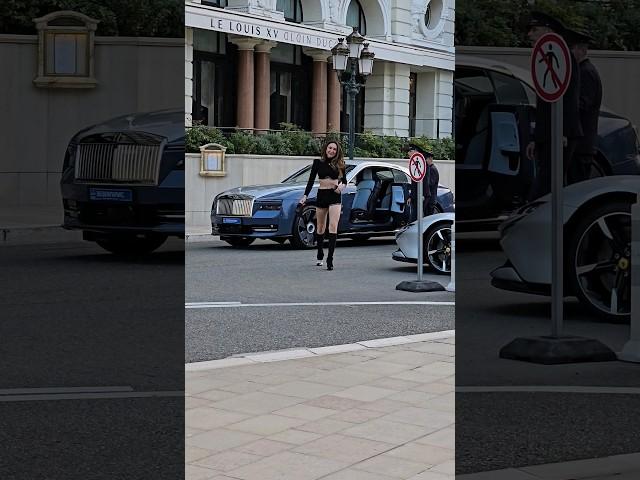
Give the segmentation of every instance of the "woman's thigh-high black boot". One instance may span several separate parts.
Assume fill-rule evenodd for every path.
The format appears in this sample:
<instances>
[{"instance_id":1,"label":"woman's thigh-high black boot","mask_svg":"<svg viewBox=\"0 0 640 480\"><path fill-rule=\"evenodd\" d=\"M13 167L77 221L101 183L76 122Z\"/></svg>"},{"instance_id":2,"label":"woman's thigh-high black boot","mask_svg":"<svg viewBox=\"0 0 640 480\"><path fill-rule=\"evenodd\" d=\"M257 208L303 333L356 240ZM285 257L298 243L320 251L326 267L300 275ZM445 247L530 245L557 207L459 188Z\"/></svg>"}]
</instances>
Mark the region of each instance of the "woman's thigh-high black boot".
<instances>
[{"instance_id":1,"label":"woman's thigh-high black boot","mask_svg":"<svg viewBox=\"0 0 640 480\"><path fill-rule=\"evenodd\" d=\"M327 265L327 269L329 270L333 270L333 257L336 243L337 235L336 233L330 233L326 236L328 236L328 248Z\"/></svg>"},{"instance_id":2,"label":"woman's thigh-high black boot","mask_svg":"<svg viewBox=\"0 0 640 480\"><path fill-rule=\"evenodd\" d=\"M322 265L322 261L324 257L324 253L323 249L324 245L324 233L320 234L316 231L316 235L315 235L317 246L317 257L318 263L316 263L320 266Z\"/></svg>"}]
</instances>

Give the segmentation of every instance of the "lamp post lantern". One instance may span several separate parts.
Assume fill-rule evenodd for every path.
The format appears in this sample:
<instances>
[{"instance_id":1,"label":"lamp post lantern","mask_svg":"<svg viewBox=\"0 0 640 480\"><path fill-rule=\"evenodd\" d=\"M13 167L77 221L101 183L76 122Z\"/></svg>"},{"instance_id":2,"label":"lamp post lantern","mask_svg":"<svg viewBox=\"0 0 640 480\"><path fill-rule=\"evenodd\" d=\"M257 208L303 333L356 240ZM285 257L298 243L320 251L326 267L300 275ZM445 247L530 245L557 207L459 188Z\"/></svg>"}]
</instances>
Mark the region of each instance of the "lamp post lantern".
<instances>
[{"instance_id":1,"label":"lamp post lantern","mask_svg":"<svg viewBox=\"0 0 640 480\"><path fill-rule=\"evenodd\" d=\"M352 161L354 156L355 130L355 117L356 97L360 90L364 85L368 76L371 75L372 71L375 54L369 50L365 37L358 32L357 27L353 27L353 32L345 38L338 38L338 44L331 50L333 59L333 67L337 74L341 85L345 88L348 95L348 101L350 106L349 121L349 157Z\"/></svg>"}]
</instances>

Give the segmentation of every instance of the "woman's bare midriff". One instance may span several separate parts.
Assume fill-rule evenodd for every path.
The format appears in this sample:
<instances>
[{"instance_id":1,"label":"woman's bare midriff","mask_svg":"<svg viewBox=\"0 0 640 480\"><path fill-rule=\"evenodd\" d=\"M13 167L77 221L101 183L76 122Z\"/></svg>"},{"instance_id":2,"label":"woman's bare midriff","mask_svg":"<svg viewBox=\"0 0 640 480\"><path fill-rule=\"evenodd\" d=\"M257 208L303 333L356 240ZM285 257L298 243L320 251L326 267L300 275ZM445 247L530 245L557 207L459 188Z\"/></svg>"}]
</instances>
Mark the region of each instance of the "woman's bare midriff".
<instances>
[{"instance_id":1,"label":"woman's bare midriff","mask_svg":"<svg viewBox=\"0 0 640 480\"><path fill-rule=\"evenodd\" d=\"M320 184L319 185L319 189L331 189L331 190L335 189L338 185L338 179L336 179L325 178L319 180Z\"/></svg>"}]
</instances>

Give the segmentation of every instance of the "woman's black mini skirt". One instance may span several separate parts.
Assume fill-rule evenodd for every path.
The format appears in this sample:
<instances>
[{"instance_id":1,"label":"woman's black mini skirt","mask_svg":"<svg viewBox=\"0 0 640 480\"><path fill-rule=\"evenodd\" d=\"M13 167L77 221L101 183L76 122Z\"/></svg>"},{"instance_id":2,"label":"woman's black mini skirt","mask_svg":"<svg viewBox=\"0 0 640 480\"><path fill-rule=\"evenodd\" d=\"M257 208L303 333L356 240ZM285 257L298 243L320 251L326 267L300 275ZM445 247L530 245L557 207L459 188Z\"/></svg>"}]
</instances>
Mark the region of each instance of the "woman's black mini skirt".
<instances>
[{"instance_id":1,"label":"woman's black mini skirt","mask_svg":"<svg viewBox=\"0 0 640 480\"><path fill-rule=\"evenodd\" d=\"M317 198L317 207L322 208L328 208L330 205L341 204L341 194L332 189L318 189Z\"/></svg>"}]
</instances>

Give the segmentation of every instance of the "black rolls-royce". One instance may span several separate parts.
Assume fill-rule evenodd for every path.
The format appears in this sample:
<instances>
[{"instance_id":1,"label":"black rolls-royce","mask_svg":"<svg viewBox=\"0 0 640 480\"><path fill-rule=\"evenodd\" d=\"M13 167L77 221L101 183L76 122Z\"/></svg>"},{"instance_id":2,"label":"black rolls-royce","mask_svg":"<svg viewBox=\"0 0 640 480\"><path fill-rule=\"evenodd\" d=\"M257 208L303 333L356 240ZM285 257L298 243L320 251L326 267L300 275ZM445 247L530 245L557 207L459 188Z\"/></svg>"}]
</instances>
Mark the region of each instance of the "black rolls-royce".
<instances>
[{"instance_id":1,"label":"black rolls-royce","mask_svg":"<svg viewBox=\"0 0 640 480\"><path fill-rule=\"evenodd\" d=\"M184 237L185 183L184 169L185 147L184 112L179 109L122 116L82 130L70 140L65 156L61 181L61 190L64 209L64 228L82 230L84 240L97 242L101 247L115 254L142 254L151 252L163 244L169 236Z\"/></svg>"}]
</instances>

